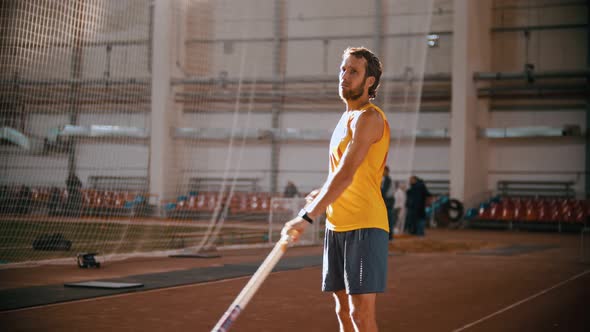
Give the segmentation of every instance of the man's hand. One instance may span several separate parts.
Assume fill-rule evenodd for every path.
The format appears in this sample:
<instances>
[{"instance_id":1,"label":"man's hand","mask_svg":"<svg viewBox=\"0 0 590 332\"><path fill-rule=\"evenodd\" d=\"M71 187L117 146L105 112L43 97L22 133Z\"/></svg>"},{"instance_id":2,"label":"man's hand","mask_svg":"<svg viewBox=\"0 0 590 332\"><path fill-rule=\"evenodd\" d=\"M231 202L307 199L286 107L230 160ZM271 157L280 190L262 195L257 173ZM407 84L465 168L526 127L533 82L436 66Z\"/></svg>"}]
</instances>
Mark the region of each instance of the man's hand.
<instances>
[{"instance_id":1,"label":"man's hand","mask_svg":"<svg viewBox=\"0 0 590 332\"><path fill-rule=\"evenodd\" d=\"M300 236L308 226L309 222L300 217L295 217L295 218L285 223L285 224L281 232L282 237L287 234L291 236L293 243L297 242Z\"/></svg>"}]
</instances>

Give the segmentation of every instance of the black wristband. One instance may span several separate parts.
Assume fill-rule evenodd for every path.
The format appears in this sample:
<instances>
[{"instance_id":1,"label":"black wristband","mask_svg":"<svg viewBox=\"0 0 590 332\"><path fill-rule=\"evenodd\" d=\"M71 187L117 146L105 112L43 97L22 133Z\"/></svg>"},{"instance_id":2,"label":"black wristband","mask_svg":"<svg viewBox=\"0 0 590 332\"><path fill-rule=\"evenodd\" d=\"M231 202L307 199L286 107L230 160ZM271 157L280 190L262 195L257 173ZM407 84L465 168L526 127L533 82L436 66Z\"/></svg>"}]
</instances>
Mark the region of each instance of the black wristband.
<instances>
[{"instance_id":1,"label":"black wristband","mask_svg":"<svg viewBox=\"0 0 590 332\"><path fill-rule=\"evenodd\" d=\"M298 212L298 216L305 220L311 224L314 222L312 218L310 217L305 209L301 209L299 213Z\"/></svg>"}]
</instances>

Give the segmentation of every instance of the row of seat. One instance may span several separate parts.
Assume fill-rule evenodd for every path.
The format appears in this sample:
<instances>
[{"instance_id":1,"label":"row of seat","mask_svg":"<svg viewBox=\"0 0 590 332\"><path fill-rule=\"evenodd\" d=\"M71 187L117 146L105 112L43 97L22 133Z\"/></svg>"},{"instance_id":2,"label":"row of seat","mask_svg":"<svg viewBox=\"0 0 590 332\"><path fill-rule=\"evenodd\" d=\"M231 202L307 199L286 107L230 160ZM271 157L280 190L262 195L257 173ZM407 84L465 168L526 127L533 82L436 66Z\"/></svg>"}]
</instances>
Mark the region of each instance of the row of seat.
<instances>
[{"instance_id":1,"label":"row of seat","mask_svg":"<svg viewBox=\"0 0 590 332\"><path fill-rule=\"evenodd\" d=\"M74 192L70 193L66 188L50 187L38 187L30 188L23 186L13 186L11 187L5 186L2 191L1 207L2 212L7 213L27 214L32 210L37 210L46 211L50 215L75 214L113 214L117 212L129 211L139 205L145 205L147 194L136 191L121 191L86 189L80 189L78 193Z\"/></svg>"},{"instance_id":2,"label":"row of seat","mask_svg":"<svg viewBox=\"0 0 590 332\"><path fill-rule=\"evenodd\" d=\"M131 202L135 200L139 197L145 197L147 194L136 191L115 191L91 189L80 189L80 194L82 197L84 202L91 205L102 205L108 202L111 205L122 205L126 202ZM42 187L40 188L31 188L31 198L33 202L48 202L57 200L61 202L67 202L71 195L66 188L54 188Z\"/></svg>"},{"instance_id":3,"label":"row of seat","mask_svg":"<svg viewBox=\"0 0 590 332\"><path fill-rule=\"evenodd\" d=\"M29 213L31 209L47 211L49 215L59 215L67 213L101 215L105 214L109 215L132 209L137 206L146 205L147 194L134 191L121 191L86 189L80 189L79 193L69 192L66 188L48 187L40 187L30 188L22 186L5 187L3 197L11 197L2 203L6 208L0 209L7 213L12 213L17 210L19 214ZM271 209L271 198L281 196L263 192L250 193L242 192L234 192L229 200L229 193L209 192L200 192L178 197L176 201L162 204L168 212L187 213L197 212L201 213L212 213L217 208L228 208L231 214L237 215L242 214L268 214ZM278 212L294 211L289 201L274 201L273 211Z\"/></svg>"},{"instance_id":4,"label":"row of seat","mask_svg":"<svg viewBox=\"0 0 590 332\"><path fill-rule=\"evenodd\" d=\"M579 200L568 198L521 198L503 197L487 203L481 203L476 219L484 221L507 221L528 222L551 223L586 223L590 214L590 202L586 200Z\"/></svg>"},{"instance_id":5,"label":"row of seat","mask_svg":"<svg viewBox=\"0 0 590 332\"><path fill-rule=\"evenodd\" d=\"M256 193L248 193L236 192L232 194L231 199L228 199L228 194L221 194L217 192L202 192L195 195L181 196L176 202L167 205L167 209L179 212L212 212L218 209L227 207L232 214L269 213L271 206L271 198L274 196L269 193L260 192ZM278 205L272 208L276 210L280 210L283 208Z\"/></svg>"}]
</instances>

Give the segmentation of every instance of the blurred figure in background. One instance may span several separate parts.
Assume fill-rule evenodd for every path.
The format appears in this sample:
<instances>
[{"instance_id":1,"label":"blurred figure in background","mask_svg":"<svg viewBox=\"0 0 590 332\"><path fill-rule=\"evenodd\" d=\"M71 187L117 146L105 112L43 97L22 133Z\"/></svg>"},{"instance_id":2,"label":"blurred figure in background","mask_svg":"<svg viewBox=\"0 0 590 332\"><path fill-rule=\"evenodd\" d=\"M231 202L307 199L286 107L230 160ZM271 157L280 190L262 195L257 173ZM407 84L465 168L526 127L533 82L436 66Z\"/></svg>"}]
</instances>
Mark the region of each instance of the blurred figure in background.
<instances>
[{"instance_id":1,"label":"blurred figure in background","mask_svg":"<svg viewBox=\"0 0 590 332\"><path fill-rule=\"evenodd\" d=\"M81 212L82 204L82 192L81 194L82 183L79 179L74 172L71 172L66 180L66 185L68 193L67 207L66 211L69 216L80 216Z\"/></svg>"},{"instance_id":2,"label":"blurred figure in background","mask_svg":"<svg viewBox=\"0 0 590 332\"><path fill-rule=\"evenodd\" d=\"M394 200L395 198L394 206L394 210L393 214L396 220L393 224L401 223L395 227L395 233L400 234L404 232L404 228L406 215L406 187L404 183L396 182L395 184L396 190L394 194Z\"/></svg>"},{"instance_id":3,"label":"blurred figure in background","mask_svg":"<svg viewBox=\"0 0 590 332\"><path fill-rule=\"evenodd\" d=\"M48 212L49 216L57 216L59 213L59 211L61 203L61 193L60 189L56 187L52 187L50 191L49 197L48 208Z\"/></svg>"},{"instance_id":4,"label":"blurred figure in background","mask_svg":"<svg viewBox=\"0 0 590 332\"><path fill-rule=\"evenodd\" d=\"M395 219L394 210L394 205L395 201L394 196L394 188L392 180L389 174L390 171L388 166L385 166L384 168L381 185L381 192L387 211L387 215L389 226L389 241L393 240L394 236Z\"/></svg>"},{"instance_id":5,"label":"blurred figure in background","mask_svg":"<svg viewBox=\"0 0 590 332\"><path fill-rule=\"evenodd\" d=\"M407 211L406 226L410 234L421 236L424 236L424 231L426 219L426 213L425 211L427 198L431 196L423 180L415 176L410 176L410 187L407 192L407 199L406 203Z\"/></svg>"},{"instance_id":6,"label":"blurred figure in background","mask_svg":"<svg viewBox=\"0 0 590 332\"><path fill-rule=\"evenodd\" d=\"M289 198L295 197L299 197L300 196L298 190L298 189L295 184L291 181L288 181L286 186L284 190L283 196Z\"/></svg>"}]
</instances>

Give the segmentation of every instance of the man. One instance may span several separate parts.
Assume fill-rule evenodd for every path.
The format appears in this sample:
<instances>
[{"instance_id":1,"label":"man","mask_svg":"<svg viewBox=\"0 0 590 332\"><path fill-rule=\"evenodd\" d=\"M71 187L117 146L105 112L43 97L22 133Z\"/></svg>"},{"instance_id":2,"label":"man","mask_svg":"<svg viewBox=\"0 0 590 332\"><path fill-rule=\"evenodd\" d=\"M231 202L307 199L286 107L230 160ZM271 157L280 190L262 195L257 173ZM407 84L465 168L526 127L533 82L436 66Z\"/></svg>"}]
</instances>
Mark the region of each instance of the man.
<instances>
[{"instance_id":1,"label":"man","mask_svg":"<svg viewBox=\"0 0 590 332\"><path fill-rule=\"evenodd\" d=\"M394 205L395 201L394 196L394 188L392 180L389 174L389 167L385 165L384 169L383 176L381 184L381 192L387 211L388 222L389 228L389 241L393 240L394 236L394 230L396 219L394 213Z\"/></svg>"},{"instance_id":2,"label":"man","mask_svg":"<svg viewBox=\"0 0 590 332\"><path fill-rule=\"evenodd\" d=\"M69 216L76 216L76 217L80 216L82 205L82 194L80 189L82 188L82 183L75 173L71 172L66 180L66 185L68 193L68 207L67 211Z\"/></svg>"},{"instance_id":3,"label":"man","mask_svg":"<svg viewBox=\"0 0 590 332\"><path fill-rule=\"evenodd\" d=\"M404 229L406 212L406 189L403 183L396 182L395 187L396 185L396 190L394 196L394 215L400 223L396 228L397 233L403 233Z\"/></svg>"},{"instance_id":4,"label":"man","mask_svg":"<svg viewBox=\"0 0 590 332\"><path fill-rule=\"evenodd\" d=\"M416 176L411 176L409 180L410 182L410 187L407 192L407 198L406 205L408 214L407 219L409 231L412 234L420 236L424 236L424 231L426 220L426 215L425 210L427 198L431 195L424 183L424 181Z\"/></svg>"},{"instance_id":5,"label":"man","mask_svg":"<svg viewBox=\"0 0 590 332\"><path fill-rule=\"evenodd\" d=\"M291 181L288 181L283 194L283 197L290 198L295 197L299 197L299 193L298 189L295 184Z\"/></svg>"},{"instance_id":6,"label":"man","mask_svg":"<svg viewBox=\"0 0 590 332\"><path fill-rule=\"evenodd\" d=\"M375 97L382 71L379 59L367 48L348 48L344 53L340 71L339 94L347 107L335 129L330 142L329 165L329 174L324 185L307 196L308 203L297 217L286 223L283 232L291 235L295 242L308 225L326 211L326 233L324 243L323 281L322 290L333 294L340 331L378 331L375 314L376 294L385 291L387 277L388 229L387 212L380 191L381 178L386 161L390 139L390 129L383 111L369 101Z\"/></svg>"}]
</instances>

